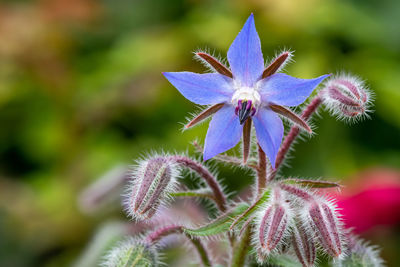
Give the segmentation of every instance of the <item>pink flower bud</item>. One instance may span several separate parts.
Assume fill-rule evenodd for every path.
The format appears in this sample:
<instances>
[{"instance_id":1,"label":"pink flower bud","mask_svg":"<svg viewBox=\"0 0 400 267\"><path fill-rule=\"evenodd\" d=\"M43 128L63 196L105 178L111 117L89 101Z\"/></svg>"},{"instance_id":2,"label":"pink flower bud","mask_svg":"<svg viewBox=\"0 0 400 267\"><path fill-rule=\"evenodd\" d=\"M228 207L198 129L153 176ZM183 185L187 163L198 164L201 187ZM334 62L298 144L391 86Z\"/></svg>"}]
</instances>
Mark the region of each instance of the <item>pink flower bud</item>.
<instances>
[{"instance_id":1,"label":"pink flower bud","mask_svg":"<svg viewBox=\"0 0 400 267\"><path fill-rule=\"evenodd\" d=\"M342 255L343 249L343 232L341 223L338 218L336 208L333 204L326 200L321 198L311 202L308 208L309 223L314 230L317 236L318 236L319 242L326 252L333 257L338 257Z\"/></svg>"},{"instance_id":2,"label":"pink flower bud","mask_svg":"<svg viewBox=\"0 0 400 267\"><path fill-rule=\"evenodd\" d=\"M292 242L295 253L298 259L303 266L304 267L309 267L313 266L316 258L316 250L314 238L311 231L301 225L298 221L293 228L292 237Z\"/></svg>"},{"instance_id":3,"label":"pink flower bud","mask_svg":"<svg viewBox=\"0 0 400 267\"><path fill-rule=\"evenodd\" d=\"M176 165L165 157L154 157L147 160L140 162L133 172L131 183L127 186L127 192L125 196L125 206L128 214L134 219L141 219L139 220L147 219L153 216L160 204L164 203L168 200L169 194L174 191L177 177L179 172L178 171Z\"/></svg>"},{"instance_id":4,"label":"pink flower bud","mask_svg":"<svg viewBox=\"0 0 400 267\"><path fill-rule=\"evenodd\" d=\"M256 217L258 233L258 237L257 244L259 245L259 249L266 255L279 248L283 243L283 238L289 234L289 226L292 220L292 212L287 202L285 201L283 192L278 188L274 188L272 192L272 198L265 208L261 210Z\"/></svg>"},{"instance_id":5,"label":"pink flower bud","mask_svg":"<svg viewBox=\"0 0 400 267\"><path fill-rule=\"evenodd\" d=\"M322 91L322 95L324 103L331 112L334 115L341 119L348 119L359 118L364 115L367 116L372 100L371 93L358 78L352 77L353 76L340 75L332 78L326 83L324 88Z\"/></svg>"}]
</instances>

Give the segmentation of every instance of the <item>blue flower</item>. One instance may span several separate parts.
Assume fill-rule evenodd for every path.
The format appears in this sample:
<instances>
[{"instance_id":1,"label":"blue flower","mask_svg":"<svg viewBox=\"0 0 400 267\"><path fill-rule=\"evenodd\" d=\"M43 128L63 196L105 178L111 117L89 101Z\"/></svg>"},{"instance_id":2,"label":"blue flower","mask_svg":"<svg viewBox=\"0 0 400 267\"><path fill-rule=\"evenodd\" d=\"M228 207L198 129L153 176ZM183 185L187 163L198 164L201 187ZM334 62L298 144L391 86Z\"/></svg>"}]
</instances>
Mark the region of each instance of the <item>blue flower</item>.
<instances>
[{"instance_id":1,"label":"blue flower","mask_svg":"<svg viewBox=\"0 0 400 267\"><path fill-rule=\"evenodd\" d=\"M219 73L200 74L189 72L167 72L163 73L170 83L175 86L184 97L197 104L204 105L214 105L209 114L215 113L210 123L205 142L203 159L207 160L233 147L240 141L244 125L247 120L253 121L258 142L273 166L283 137L284 129L282 121L278 114L285 115L296 122L299 120L302 125L301 119L282 106L294 107L304 102L321 81L330 75L324 75L314 79L298 79L282 73L275 73L283 62L278 61L267 70L264 65L264 61L259 37L255 27L253 14L251 14L244 26L230 47L227 54L230 70L209 55L203 53L202 58ZM283 61L287 58L287 54Z\"/></svg>"}]
</instances>

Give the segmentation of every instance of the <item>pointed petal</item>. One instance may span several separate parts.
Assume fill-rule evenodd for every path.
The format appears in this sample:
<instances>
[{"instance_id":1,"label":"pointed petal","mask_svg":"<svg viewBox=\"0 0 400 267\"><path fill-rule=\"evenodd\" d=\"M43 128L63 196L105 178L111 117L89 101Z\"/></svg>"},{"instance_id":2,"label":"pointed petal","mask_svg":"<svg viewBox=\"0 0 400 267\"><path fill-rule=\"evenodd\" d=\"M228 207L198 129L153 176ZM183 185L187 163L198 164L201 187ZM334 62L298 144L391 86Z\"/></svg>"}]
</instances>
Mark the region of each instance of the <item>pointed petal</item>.
<instances>
[{"instance_id":1,"label":"pointed petal","mask_svg":"<svg viewBox=\"0 0 400 267\"><path fill-rule=\"evenodd\" d=\"M259 143L263 150L266 154L270 161L272 166L275 167L275 162L277 153L281 144L284 130L283 124L279 116L272 111L267 109L260 109L253 118L253 122L256 130L256 135Z\"/></svg>"},{"instance_id":2,"label":"pointed petal","mask_svg":"<svg viewBox=\"0 0 400 267\"><path fill-rule=\"evenodd\" d=\"M233 90L230 84L231 79L223 75L215 73L200 74L189 72L163 72L164 75L172 85L174 85L183 96L194 103L202 105L215 104L226 102L230 100L233 93Z\"/></svg>"},{"instance_id":3,"label":"pointed petal","mask_svg":"<svg viewBox=\"0 0 400 267\"><path fill-rule=\"evenodd\" d=\"M261 77L264 67L264 63L259 36L258 35L255 26L253 14L252 13L230 47L227 55L231 70L235 79L239 81L242 86L251 86Z\"/></svg>"},{"instance_id":4,"label":"pointed petal","mask_svg":"<svg viewBox=\"0 0 400 267\"><path fill-rule=\"evenodd\" d=\"M210 123L208 131L206 136L205 143L203 159L207 160L235 146L239 141L241 137L242 131L243 126L240 124L238 116L234 112L234 107L230 105L226 105L216 113L213 117Z\"/></svg>"},{"instance_id":5,"label":"pointed petal","mask_svg":"<svg viewBox=\"0 0 400 267\"><path fill-rule=\"evenodd\" d=\"M260 82L260 91L262 102L266 102L273 103L278 105L291 106L295 106L299 105L305 101L316 87L329 75L324 75L314 79L301 79L290 76L282 73L278 73L270 76Z\"/></svg>"}]
</instances>

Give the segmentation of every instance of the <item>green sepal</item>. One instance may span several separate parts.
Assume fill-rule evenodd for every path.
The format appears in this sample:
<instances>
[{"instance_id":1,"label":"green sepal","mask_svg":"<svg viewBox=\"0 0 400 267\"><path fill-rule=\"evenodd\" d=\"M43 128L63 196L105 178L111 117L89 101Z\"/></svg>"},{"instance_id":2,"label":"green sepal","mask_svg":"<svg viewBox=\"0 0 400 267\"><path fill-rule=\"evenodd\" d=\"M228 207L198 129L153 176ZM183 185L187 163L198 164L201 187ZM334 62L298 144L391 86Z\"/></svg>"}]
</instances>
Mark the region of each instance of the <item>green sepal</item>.
<instances>
[{"instance_id":1,"label":"green sepal","mask_svg":"<svg viewBox=\"0 0 400 267\"><path fill-rule=\"evenodd\" d=\"M291 185L295 185L312 188L325 188L340 187L340 184L339 184L335 182L324 181L314 180L294 179L284 179L286 180L282 180L281 183Z\"/></svg>"}]
</instances>

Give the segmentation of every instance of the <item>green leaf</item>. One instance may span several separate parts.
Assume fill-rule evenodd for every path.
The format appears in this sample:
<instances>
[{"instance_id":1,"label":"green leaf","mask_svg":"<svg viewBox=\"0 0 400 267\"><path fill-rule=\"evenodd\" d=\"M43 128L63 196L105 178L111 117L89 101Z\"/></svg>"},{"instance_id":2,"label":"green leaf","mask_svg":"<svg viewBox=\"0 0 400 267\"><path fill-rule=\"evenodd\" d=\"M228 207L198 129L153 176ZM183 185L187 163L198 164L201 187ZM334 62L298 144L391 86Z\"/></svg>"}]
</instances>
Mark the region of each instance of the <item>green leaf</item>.
<instances>
[{"instance_id":1,"label":"green leaf","mask_svg":"<svg viewBox=\"0 0 400 267\"><path fill-rule=\"evenodd\" d=\"M287 179L280 182L290 185L296 185L313 188L325 188L340 187L340 184L339 184L335 182L324 181L316 180L312 180L294 179Z\"/></svg>"},{"instance_id":2,"label":"green leaf","mask_svg":"<svg viewBox=\"0 0 400 267\"><path fill-rule=\"evenodd\" d=\"M269 200L270 194L270 189L267 189L256 202L252 205L243 213L234 220L230 227L230 230L232 230L235 226L244 222L248 220L252 214L258 210L261 206Z\"/></svg>"},{"instance_id":3,"label":"green leaf","mask_svg":"<svg viewBox=\"0 0 400 267\"><path fill-rule=\"evenodd\" d=\"M195 236L210 236L219 234L225 232L229 231L229 228L235 217L241 214L249 208L248 204L244 203L239 203L237 206L227 212L210 223L206 225L196 229L184 229L184 232L190 235Z\"/></svg>"}]
</instances>

